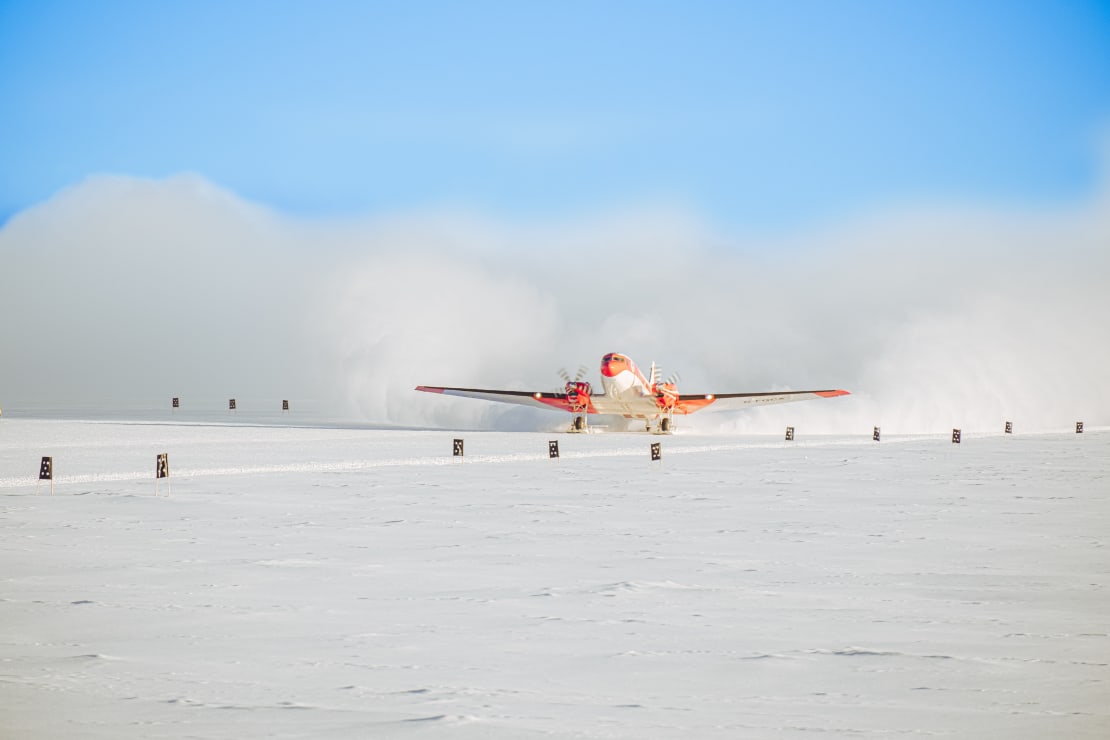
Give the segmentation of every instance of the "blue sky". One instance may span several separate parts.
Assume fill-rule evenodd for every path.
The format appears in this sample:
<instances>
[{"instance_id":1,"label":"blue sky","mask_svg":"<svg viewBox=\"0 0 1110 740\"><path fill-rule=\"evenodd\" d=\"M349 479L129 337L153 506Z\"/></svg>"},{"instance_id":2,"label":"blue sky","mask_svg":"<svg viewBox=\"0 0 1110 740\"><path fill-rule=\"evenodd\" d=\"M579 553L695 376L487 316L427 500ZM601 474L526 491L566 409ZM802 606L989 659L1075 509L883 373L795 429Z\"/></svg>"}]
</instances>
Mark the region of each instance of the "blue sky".
<instances>
[{"instance_id":1,"label":"blue sky","mask_svg":"<svg viewBox=\"0 0 1110 740\"><path fill-rule=\"evenodd\" d=\"M549 217L641 203L679 203L737 230L786 229L909 202L982 202L1035 205L1073 200L1097 187L1110 124L1110 2L703 2L530 3L526 2L37 2L0 2L0 218L5 218L94 173L157 177L193 171L248 198L296 215L331 217L445 206L474 208L509 217Z\"/></svg>"}]
</instances>

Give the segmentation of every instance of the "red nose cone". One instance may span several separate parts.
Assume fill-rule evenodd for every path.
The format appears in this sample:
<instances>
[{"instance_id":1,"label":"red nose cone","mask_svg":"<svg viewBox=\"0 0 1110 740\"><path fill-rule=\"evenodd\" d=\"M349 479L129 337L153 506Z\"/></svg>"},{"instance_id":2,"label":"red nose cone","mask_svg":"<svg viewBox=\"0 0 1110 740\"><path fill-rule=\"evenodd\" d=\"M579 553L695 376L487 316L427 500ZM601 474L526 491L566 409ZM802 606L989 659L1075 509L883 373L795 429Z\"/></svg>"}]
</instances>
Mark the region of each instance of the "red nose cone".
<instances>
[{"instance_id":1,"label":"red nose cone","mask_svg":"<svg viewBox=\"0 0 1110 740\"><path fill-rule=\"evenodd\" d=\"M601 365L601 374L606 377L613 377L617 375L621 372L628 369L628 361L625 357L614 354L603 357Z\"/></svg>"}]
</instances>

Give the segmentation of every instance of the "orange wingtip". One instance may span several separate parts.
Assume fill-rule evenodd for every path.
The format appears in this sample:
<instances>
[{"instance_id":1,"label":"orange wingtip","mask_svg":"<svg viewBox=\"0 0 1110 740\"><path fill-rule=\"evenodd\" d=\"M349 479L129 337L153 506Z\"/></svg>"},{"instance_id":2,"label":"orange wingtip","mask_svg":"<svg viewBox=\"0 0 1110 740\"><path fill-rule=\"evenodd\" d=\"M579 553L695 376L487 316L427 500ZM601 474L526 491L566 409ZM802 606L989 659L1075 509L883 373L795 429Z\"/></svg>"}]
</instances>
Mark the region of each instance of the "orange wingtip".
<instances>
[{"instance_id":1,"label":"orange wingtip","mask_svg":"<svg viewBox=\"0 0 1110 740\"><path fill-rule=\"evenodd\" d=\"M441 388L422 386L416 386L415 390L420 391L430 392L437 393L443 393L445 389Z\"/></svg>"},{"instance_id":2,"label":"orange wingtip","mask_svg":"<svg viewBox=\"0 0 1110 740\"><path fill-rule=\"evenodd\" d=\"M847 395L850 395L850 391L839 389L836 390L818 391L817 390L816 394L822 397L835 397Z\"/></svg>"}]
</instances>

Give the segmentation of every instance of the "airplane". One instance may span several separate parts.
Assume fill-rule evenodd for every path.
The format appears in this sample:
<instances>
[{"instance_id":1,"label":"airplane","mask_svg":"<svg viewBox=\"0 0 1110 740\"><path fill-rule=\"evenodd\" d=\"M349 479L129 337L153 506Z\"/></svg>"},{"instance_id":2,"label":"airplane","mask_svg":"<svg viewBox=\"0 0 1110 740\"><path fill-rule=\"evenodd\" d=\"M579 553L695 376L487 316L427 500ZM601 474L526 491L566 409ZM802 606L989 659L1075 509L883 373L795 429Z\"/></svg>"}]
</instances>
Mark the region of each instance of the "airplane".
<instances>
[{"instance_id":1,"label":"airplane","mask_svg":"<svg viewBox=\"0 0 1110 740\"><path fill-rule=\"evenodd\" d=\"M591 384L581 379L585 372L584 366L574 380L562 371L565 384L562 392L495 390L420 385L414 390L434 393L563 410L573 414L570 432L587 432L589 414L621 415L628 419L644 419L646 431L663 434L672 433L674 415L687 415L708 407L719 411L821 398L849 395L846 389L752 393L726 393L680 394L677 390L675 376L664 382L654 362L647 378L626 354L612 352L604 355L600 362L602 393L594 393Z\"/></svg>"}]
</instances>

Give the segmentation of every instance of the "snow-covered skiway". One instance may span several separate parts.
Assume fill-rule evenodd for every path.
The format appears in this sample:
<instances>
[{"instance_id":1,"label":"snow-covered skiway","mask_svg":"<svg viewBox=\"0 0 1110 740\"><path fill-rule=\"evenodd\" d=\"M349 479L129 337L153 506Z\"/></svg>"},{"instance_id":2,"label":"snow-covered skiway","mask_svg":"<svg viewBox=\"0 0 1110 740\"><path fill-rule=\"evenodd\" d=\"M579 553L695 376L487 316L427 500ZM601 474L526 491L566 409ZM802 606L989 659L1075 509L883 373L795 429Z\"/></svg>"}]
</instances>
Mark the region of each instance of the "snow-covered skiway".
<instances>
[{"instance_id":1,"label":"snow-covered skiway","mask_svg":"<svg viewBox=\"0 0 1110 740\"><path fill-rule=\"evenodd\" d=\"M646 438L633 435L560 436L561 459L548 460L545 434L418 432L38 421L4 417L0 439L0 736L46 738L654 737L803 738L816 736L1105 737L1110 724L1106 701L1110 677L1110 495L1110 431L1008 436L892 437L873 444L866 429L856 437L783 440L680 434L663 439L663 462L650 463ZM155 455L168 451L174 494L154 498ZM55 496L34 481L40 455L54 456ZM466 462L450 459L452 436L466 436Z\"/></svg>"}]
</instances>

